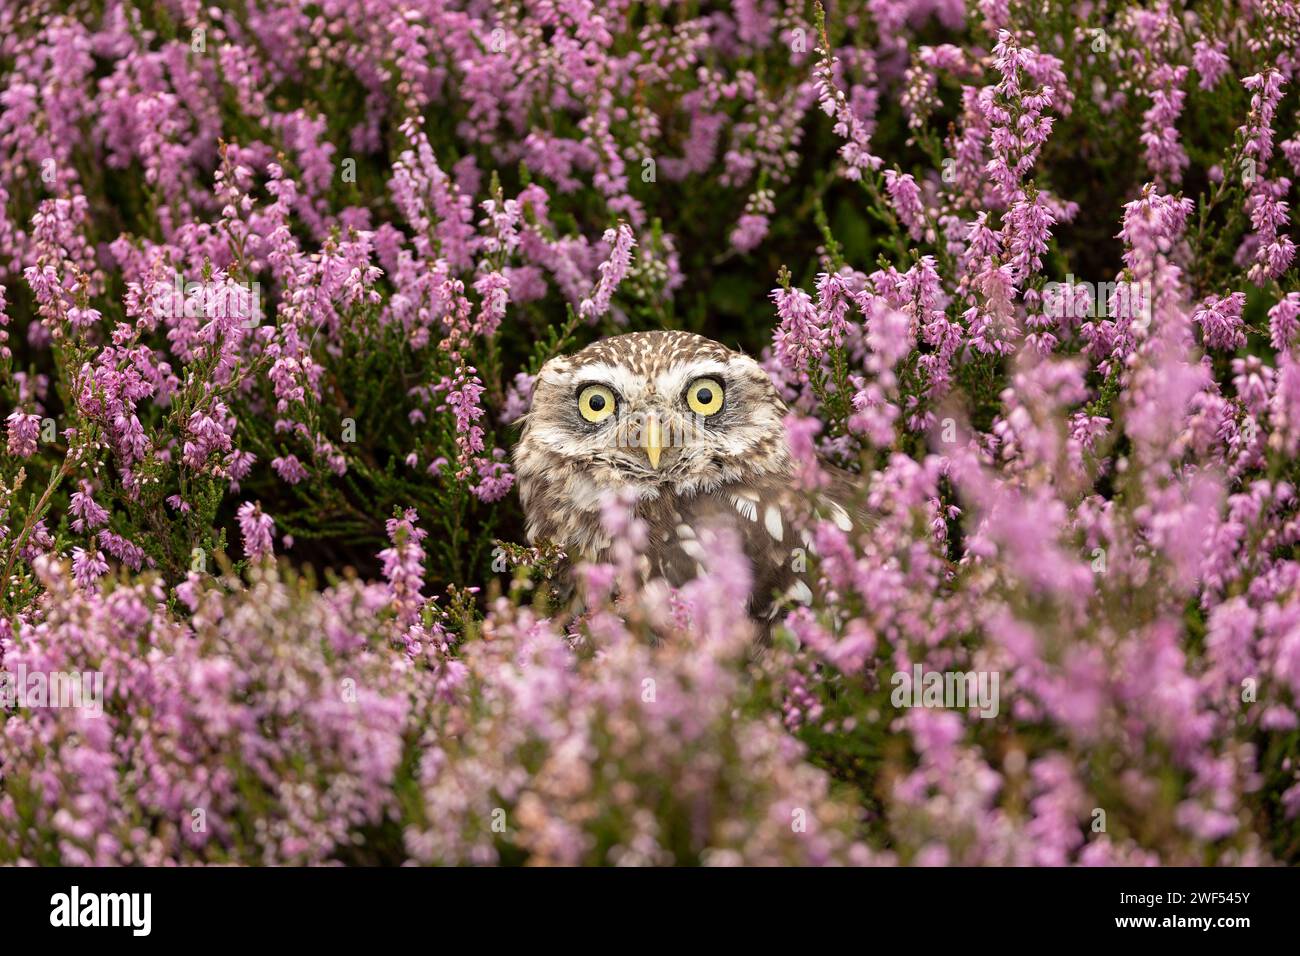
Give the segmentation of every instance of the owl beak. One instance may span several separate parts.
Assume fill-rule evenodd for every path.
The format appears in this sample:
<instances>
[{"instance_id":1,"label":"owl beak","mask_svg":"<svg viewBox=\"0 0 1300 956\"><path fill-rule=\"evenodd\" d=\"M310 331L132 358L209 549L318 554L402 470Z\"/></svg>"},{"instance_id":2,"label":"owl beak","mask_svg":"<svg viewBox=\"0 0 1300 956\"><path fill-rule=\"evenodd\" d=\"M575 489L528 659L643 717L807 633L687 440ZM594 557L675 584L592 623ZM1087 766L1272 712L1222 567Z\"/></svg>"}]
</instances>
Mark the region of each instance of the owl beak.
<instances>
[{"instance_id":1,"label":"owl beak","mask_svg":"<svg viewBox=\"0 0 1300 956\"><path fill-rule=\"evenodd\" d=\"M643 445L649 462L652 468L658 469L663 447L662 438L662 433L657 416L652 414L647 417L643 434L644 438Z\"/></svg>"}]
</instances>

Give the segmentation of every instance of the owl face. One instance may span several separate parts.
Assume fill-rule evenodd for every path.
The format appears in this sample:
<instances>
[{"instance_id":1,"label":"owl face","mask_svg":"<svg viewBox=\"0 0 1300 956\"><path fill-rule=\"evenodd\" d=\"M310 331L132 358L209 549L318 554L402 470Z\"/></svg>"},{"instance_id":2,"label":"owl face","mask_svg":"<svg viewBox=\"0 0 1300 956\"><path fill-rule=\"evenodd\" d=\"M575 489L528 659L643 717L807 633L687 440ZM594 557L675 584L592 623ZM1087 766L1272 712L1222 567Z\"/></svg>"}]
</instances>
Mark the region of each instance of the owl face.
<instances>
[{"instance_id":1,"label":"owl face","mask_svg":"<svg viewBox=\"0 0 1300 956\"><path fill-rule=\"evenodd\" d=\"M640 497L708 492L730 483L788 471L788 453L782 421L786 410L767 374L753 359L700 336L682 332L644 332L599 341L572 356L552 359L540 372L515 458L526 509L535 493L549 487L557 506L594 510L605 488L632 487Z\"/></svg>"}]
</instances>

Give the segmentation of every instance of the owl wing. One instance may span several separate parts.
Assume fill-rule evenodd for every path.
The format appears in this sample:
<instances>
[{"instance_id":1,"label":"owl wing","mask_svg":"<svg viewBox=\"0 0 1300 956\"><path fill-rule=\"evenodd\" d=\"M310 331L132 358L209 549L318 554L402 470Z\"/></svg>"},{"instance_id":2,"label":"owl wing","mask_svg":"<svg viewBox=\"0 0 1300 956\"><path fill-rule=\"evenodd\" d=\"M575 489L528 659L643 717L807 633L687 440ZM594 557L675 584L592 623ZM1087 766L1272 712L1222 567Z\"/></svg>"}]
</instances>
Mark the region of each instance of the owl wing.
<instances>
[{"instance_id":1,"label":"owl wing","mask_svg":"<svg viewBox=\"0 0 1300 956\"><path fill-rule=\"evenodd\" d=\"M847 533L864 528L868 521L851 504L861 480L847 471L827 469L832 478L829 488L809 496L780 481L758 484L733 484L650 515L649 575L662 577L677 586L697 576L708 563L700 533L703 528L728 528L737 535L754 574L751 595L745 611L758 620L769 620L788 603L808 603L813 599L807 573L813 543L796 519L811 506L817 517L832 521Z\"/></svg>"}]
</instances>

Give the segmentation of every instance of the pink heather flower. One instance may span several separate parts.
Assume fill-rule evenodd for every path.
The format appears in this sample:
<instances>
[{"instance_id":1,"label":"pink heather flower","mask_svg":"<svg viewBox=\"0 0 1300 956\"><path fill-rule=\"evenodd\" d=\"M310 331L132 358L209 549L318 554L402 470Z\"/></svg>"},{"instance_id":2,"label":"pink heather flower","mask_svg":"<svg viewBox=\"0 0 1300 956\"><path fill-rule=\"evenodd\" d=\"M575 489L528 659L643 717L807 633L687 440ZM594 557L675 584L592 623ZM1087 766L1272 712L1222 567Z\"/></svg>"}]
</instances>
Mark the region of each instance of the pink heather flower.
<instances>
[{"instance_id":1,"label":"pink heather flower","mask_svg":"<svg viewBox=\"0 0 1300 956\"><path fill-rule=\"evenodd\" d=\"M1269 310L1270 341L1273 348L1281 353L1290 350L1296 343L1296 334L1300 326L1300 292L1289 292Z\"/></svg>"},{"instance_id":2,"label":"pink heather flower","mask_svg":"<svg viewBox=\"0 0 1300 956\"><path fill-rule=\"evenodd\" d=\"M143 549L127 539L108 530L102 530L97 534L97 539L101 547L134 571L139 571L148 560Z\"/></svg>"},{"instance_id":3,"label":"pink heather flower","mask_svg":"<svg viewBox=\"0 0 1300 956\"><path fill-rule=\"evenodd\" d=\"M475 291L481 296L482 305L475 323L475 334L488 337L495 334L502 320L505 316L510 296L510 279L502 272L489 272L478 278L474 284Z\"/></svg>"},{"instance_id":4,"label":"pink heather flower","mask_svg":"<svg viewBox=\"0 0 1300 956\"><path fill-rule=\"evenodd\" d=\"M1300 132L1296 135L1279 144L1292 171L1296 176L1300 176ZM0 342L4 341L4 333L0 329Z\"/></svg>"},{"instance_id":5,"label":"pink heather flower","mask_svg":"<svg viewBox=\"0 0 1300 956\"><path fill-rule=\"evenodd\" d=\"M993 155L985 170L999 192L1001 201L1007 205L1021 197L1023 177L1032 168L1053 127L1053 118L1044 115L1046 110L1063 105L1062 98L1068 95L1069 83L1064 81L1058 58L1021 45L1009 31L1001 30L993 51L994 67L1000 75L999 81L980 96L979 106L991 128L989 142Z\"/></svg>"},{"instance_id":6,"label":"pink heather flower","mask_svg":"<svg viewBox=\"0 0 1300 956\"><path fill-rule=\"evenodd\" d=\"M379 553L392 605L402 626L409 626L417 622L424 602L422 596L424 551L420 544L428 533L417 525L418 515L414 509L408 509L399 517L387 519L386 527L391 546Z\"/></svg>"},{"instance_id":7,"label":"pink heather flower","mask_svg":"<svg viewBox=\"0 0 1300 956\"><path fill-rule=\"evenodd\" d=\"M786 367L794 370L803 371L810 360L819 359L824 353L829 332L821 326L811 299L803 290L778 288L772 291L771 297L775 303L780 321L779 327L774 334L774 346L778 356Z\"/></svg>"},{"instance_id":8,"label":"pink heather flower","mask_svg":"<svg viewBox=\"0 0 1300 956\"><path fill-rule=\"evenodd\" d=\"M878 382L865 383L855 378L854 384L858 386L851 400L855 412L847 422L850 431L864 436L876 447L888 447L894 440L896 423L900 416L899 408L888 400L884 390Z\"/></svg>"},{"instance_id":9,"label":"pink heather flower","mask_svg":"<svg viewBox=\"0 0 1300 956\"><path fill-rule=\"evenodd\" d=\"M4 284L0 282L0 363L9 361L12 357L12 351L8 345L9 335L7 328L10 321L6 310L6 290ZM8 197L2 186L0 188L0 209L2 209L4 200ZM0 240L0 249L5 248L5 243ZM3 213L0 211L0 222L3 222Z\"/></svg>"},{"instance_id":10,"label":"pink heather flower","mask_svg":"<svg viewBox=\"0 0 1300 956\"><path fill-rule=\"evenodd\" d=\"M506 397L499 419L503 424L511 424L520 419L531 408L531 400L535 377L525 372L518 372L515 376L511 384L507 386Z\"/></svg>"},{"instance_id":11,"label":"pink heather flower","mask_svg":"<svg viewBox=\"0 0 1300 956\"><path fill-rule=\"evenodd\" d=\"M1271 157L1274 139L1273 125L1286 81L1282 74L1276 69L1269 69L1242 79L1243 86L1252 93L1250 112L1247 124L1238 130L1247 137L1243 155L1254 158L1260 167L1264 166Z\"/></svg>"},{"instance_id":12,"label":"pink heather flower","mask_svg":"<svg viewBox=\"0 0 1300 956\"><path fill-rule=\"evenodd\" d=\"M1267 404L1274 373L1272 368L1264 365L1258 356L1249 356L1245 358L1234 358L1231 363L1233 389L1248 411L1255 415L1262 414Z\"/></svg>"},{"instance_id":13,"label":"pink heather flower","mask_svg":"<svg viewBox=\"0 0 1300 956\"><path fill-rule=\"evenodd\" d=\"M79 489L70 496L69 510L75 517L72 523L73 529L80 534L100 527L107 523L108 517L108 512L94 501L92 488L89 482L82 480Z\"/></svg>"},{"instance_id":14,"label":"pink heather flower","mask_svg":"<svg viewBox=\"0 0 1300 956\"><path fill-rule=\"evenodd\" d=\"M1288 457L1293 458L1300 452L1300 363L1291 352L1284 352L1281 356L1276 376L1276 386L1271 402L1270 419L1272 428L1282 450Z\"/></svg>"},{"instance_id":15,"label":"pink heather flower","mask_svg":"<svg viewBox=\"0 0 1300 956\"><path fill-rule=\"evenodd\" d=\"M1278 69L1269 68L1242 79L1243 86L1252 93L1249 115L1245 124L1238 129L1238 135L1243 139L1242 162L1251 178L1247 183L1249 194L1246 203L1254 231L1239 253L1239 257L1253 250L1253 261L1247 275L1251 282L1259 284L1282 275L1290 266L1295 257L1295 246L1288 233L1289 205L1284 198L1290 187L1289 179L1270 180L1264 173L1274 150L1276 112L1284 92L1286 78Z\"/></svg>"},{"instance_id":16,"label":"pink heather flower","mask_svg":"<svg viewBox=\"0 0 1300 956\"><path fill-rule=\"evenodd\" d=\"M473 227L473 206L470 198L462 194L457 184L442 171L418 117L412 117L403 122L401 130L413 147L402 152L393 168L393 177L390 185L396 204L416 233L415 248L422 258L431 261L436 257L431 238L436 237L438 244L437 253L445 257L450 265L457 270L468 269L477 245Z\"/></svg>"},{"instance_id":17,"label":"pink heather flower","mask_svg":"<svg viewBox=\"0 0 1300 956\"><path fill-rule=\"evenodd\" d=\"M1010 265L994 267L991 263L976 276L973 284L982 297L982 304L972 306L962 314L968 323L971 345L985 354L1011 354L1016 348L1015 341L1019 333L1012 304L1015 293L1015 284Z\"/></svg>"},{"instance_id":18,"label":"pink heather flower","mask_svg":"<svg viewBox=\"0 0 1300 956\"><path fill-rule=\"evenodd\" d=\"M615 540L626 540L633 549L639 550L645 546L647 529L636 513L637 495L630 489L624 488L612 493L602 494L600 502L600 520L602 529Z\"/></svg>"},{"instance_id":19,"label":"pink heather flower","mask_svg":"<svg viewBox=\"0 0 1300 956\"><path fill-rule=\"evenodd\" d=\"M306 469L295 455L290 454L286 456L278 456L272 460L271 465L277 474L288 484L294 485L307 478L308 474Z\"/></svg>"},{"instance_id":20,"label":"pink heather flower","mask_svg":"<svg viewBox=\"0 0 1300 956\"><path fill-rule=\"evenodd\" d=\"M102 317L100 312L96 309L73 306L67 310L66 316L70 324L75 328L81 329L88 328L96 324Z\"/></svg>"},{"instance_id":21,"label":"pink heather flower","mask_svg":"<svg viewBox=\"0 0 1300 956\"><path fill-rule=\"evenodd\" d=\"M766 236L769 228L769 220L767 216L761 214L745 213L738 221L730 236L731 245L737 252L748 253L758 246Z\"/></svg>"},{"instance_id":22,"label":"pink heather flower","mask_svg":"<svg viewBox=\"0 0 1300 956\"><path fill-rule=\"evenodd\" d=\"M891 169L885 171L886 191L894 210L900 221L907 229L910 236L914 241L920 241L925 235L925 214L919 188L910 174L903 174Z\"/></svg>"},{"instance_id":23,"label":"pink heather flower","mask_svg":"<svg viewBox=\"0 0 1300 956\"><path fill-rule=\"evenodd\" d=\"M272 554L274 527L274 519L262 512L260 503L245 502L238 508L237 517L243 543L244 553L249 560L255 561Z\"/></svg>"},{"instance_id":24,"label":"pink heather flower","mask_svg":"<svg viewBox=\"0 0 1300 956\"><path fill-rule=\"evenodd\" d=\"M1179 184L1189 160L1179 141L1180 135L1177 126L1186 96L1183 89L1188 73L1188 67L1159 64L1150 76L1152 105L1143 116L1141 140L1145 148L1147 164L1160 183L1166 186Z\"/></svg>"},{"instance_id":25,"label":"pink heather flower","mask_svg":"<svg viewBox=\"0 0 1300 956\"><path fill-rule=\"evenodd\" d=\"M1142 197L1126 204L1120 236L1126 247L1124 263L1132 272L1136 281L1148 283L1153 297L1161 304L1177 301L1182 294L1183 283L1181 271L1172 263L1173 253L1182 238L1187 221L1193 210L1192 199L1160 194L1152 185L1144 189Z\"/></svg>"},{"instance_id":26,"label":"pink heather flower","mask_svg":"<svg viewBox=\"0 0 1300 956\"><path fill-rule=\"evenodd\" d=\"M231 481L231 492L239 492L239 482L249 474L256 459L254 453L235 450L231 452L226 458L224 463L225 471Z\"/></svg>"},{"instance_id":27,"label":"pink heather flower","mask_svg":"<svg viewBox=\"0 0 1300 956\"><path fill-rule=\"evenodd\" d=\"M491 458L481 457L475 461L475 466L478 482L469 489L481 502L490 503L498 501L505 497L513 486L515 477L504 460L505 452L502 448L494 448Z\"/></svg>"},{"instance_id":28,"label":"pink heather flower","mask_svg":"<svg viewBox=\"0 0 1300 956\"><path fill-rule=\"evenodd\" d=\"M27 414L16 410L7 417L8 435L8 453L17 457L26 458L35 453L40 429L40 416L33 414Z\"/></svg>"},{"instance_id":29,"label":"pink heather flower","mask_svg":"<svg viewBox=\"0 0 1300 956\"><path fill-rule=\"evenodd\" d=\"M877 302L867 318L867 343L875 363L874 370L881 372L891 369L912 351L915 345L911 317L898 310L888 308Z\"/></svg>"},{"instance_id":30,"label":"pink heather flower","mask_svg":"<svg viewBox=\"0 0 1300 956\"><path fill-rule=\"evenodd\" d=\"M88 590L95 586L95 582L110 569L99 550L92 550L88 551L79 547L74 547L72 553L72 563L74 579L79 586Z\"/></svg>"},{"instance_id":31,"label":"pink heather flower","mask_svg":"<svg viewBox=\"0 0 1300 956\"><path fill-rule=\"evenodd\" d=\"M1246 202L1254 232L1248 241L1253 242L1255 247L1254 263L1248 273L1249 280L1262 285L1267 279L1279 277L1289 268L1295 256L1295 246L1289 235L1289 204L1282 198L1289 188L1289 180L1282 178L1275 181L1259 178Z\"/></svg>"},{"instance_id":32,"label":"pink heather flower","mask_svg":"<svg viewBox=\"0 0 1300 956\"><path fill-rule=\"evenodd\" d=\"M603 236L603 241L611 246L608 260L599 266L600 278L590 297L583 299L579 306L579 314L588 320L593 321L608 312L613 294L627 273L632 259L632 250L636 242L630 226L622 222L616 229L607 230Z\"/></svg>"},{"instance_id":33,"label":"pink heather flower","mask_svg":"<svg viewBox=\"0 0 1300 956\"><path fill-rule=\"evenodd\" d=\"M1200 77L1199 87L1204 90L1212 89L1229 70L1230 63L1225 51L1225 44L1221 41L1211 42L1205 39L1200 39L1194 45L1193 65Z\"/></svg>"},{"instance_id":34,"label":"pink heather flower","mask_svg":"<svg viewBox=\"0 0 1300 956\"><path fill-rule=\"evenodd\" d=\"M478 224L490 233L483 239L482 250L489 255L501 253L510 254L519 246L518 226L521 212L518 200L506 200L498 205L496 200L489 199L482 202L481 206L487 217Z\"/></svg>"},{"instance_id":35,"label":"pink heather flower","mask_svg":"<svg viewBox=\"0 0 1300 956\"><path fill-rule=\"evenodd\" d=\"M1010 257L1009 263L1018 283L1023 283L1029 275L1038 271L1042 265L1041 257L1047 251L1051 228L1056 223L1056 217L1046 203L1043 193L1038 192L1030 199L1016 200L1007 211L1005 231L1007 238L1006 246Z\"/></svg>"},{"instance_id":36,"label":"pink heather flower","mask_svg":"<svg viewBox=\"0 0 1300 956\"><path fill-rule=\"evenodd\" d=\"M858 280L850 280L844 273L822 273L816 278L817 300L817 323L825 331L827 343L833 347L840 347L849 328L849 314L853 307L865 308L870 296L853 289Z\"/></svg>"},{"instance_id":37,"label":"pink heather flower","mask_svg":"<svg viewBox=\"0 0 1300 956\"><path fill-rule=\"evenodd\" d=\"M485 415L480 399L484 389L475 369L471 367L461 367L456 370L456 376L454 380L444 382L440 387L447 391L447 401L454 415L459 468L457 476L462 479L469 476L473 459L484 450L483 428L475 423Z\"/></svg>"},{"instance_id":38,"label":"pink heather flower","mask_svg":"<svg viewBox=\"0 0 1300 956\"><path fill-rule=\"evenodd\" d=\"M1246 342L1242 313L1245 302L1245 293L1236 292L1224 297L1211 297L1205 300L1193 315L1193 321L1201 327L1203 339L1207 348L1234 350L1244 346Z\"/></svg>"},{"instance_id":39,"label":"pink heather flower","mask_svg":"<svg viewBox=\"0 0 1300 956\"><path fill-rule=\"evenodd\" d=\"M850 180L861 180L864 170L878 170L883 161L870 151L870 129L853 109L844 93L836 83L835 76L838 58L833 57L830 51L818 46L819 59L814 74L819 105L826 114L834 120L833 133L845 141L838 152L844 163L843 175Z\"/></svg>"},{"instance_id":40,"label":"pink heather flower","mask_svg":"<svg viewBox=\"0 0 1300 956\"><path fill-rule=\"evenodd\" d=\"M823 428L822 423L816 418L796 416L792 414L783 419L792 461L795 465L795 486L808 490L815 490L829 485L829 477L821 467L816 444L816 437Z\"/></svg>"}]
</instances>

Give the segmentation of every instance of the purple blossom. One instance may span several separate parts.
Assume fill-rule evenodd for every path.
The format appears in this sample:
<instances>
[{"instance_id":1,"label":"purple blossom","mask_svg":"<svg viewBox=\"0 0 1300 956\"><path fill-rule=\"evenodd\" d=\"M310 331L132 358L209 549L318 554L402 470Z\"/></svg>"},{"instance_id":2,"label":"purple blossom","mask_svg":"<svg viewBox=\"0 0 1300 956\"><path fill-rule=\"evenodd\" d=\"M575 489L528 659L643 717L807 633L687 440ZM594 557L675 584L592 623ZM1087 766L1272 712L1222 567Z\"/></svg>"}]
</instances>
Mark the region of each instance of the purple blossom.
<instances>
[{"instance_id":1,"label":"purple blossom","mask_svg":"<svg viewBox=\"0 0 1300 956\"><path fill-rule=\"evenodd\" d=\"M272 460L271 465L279 477L289 484L294 485L306 479L310 474L294 454L283 456L278 456Z\"/></svg>"},{"instance_id":2,"label":"purple blossom","mask_svg":"<svg viewBox=\"0 0 1300 956\"><path fill-rule=\"evenodd\" d=\"M237 515L245 556L253 562L272 554L272 545L274 530L274 519L262 512L260 503L245 502L239 506Z\"/></svg>"},{"instance_id":3,"label":"purple blossom","mask_svg":"<svg viewBox=\"0 0 1300 956\"><path fill-rule=\"evenodd\" d=\"M774 346L778 356L784 364L793 369L802 370L810 360L820 359L825 350L828 331L819 324L819 317L810 297L800 289L775 289L771 294L781 323L774 336Z\"/></svg>"},{"instance_id":4,"label":"purple blossom","mask_svg":"<svg viewBox=\"0 0 1300 956\"><path fill-rule=\"evenodd\" d=\"M390 599L401 624L408 626L417 621L423 602L421 595L424 579L423 565L425 553L420 543L428 533L417 526L418 516L413 509L407 509L402 516L388 519L385 526L392 546L380 552L379 556L383 564L383 574L388 583Z\"/></svg>"},{"instance_id":5,"label":"purple blossom","mask_svg":"<svg viewBox=\"0 0 1300 956\"><path fill-rule=\"evenodd\" d=\"M72 523L73 529L79 533L83 533L93 530L106 524L108 520L108 512L94 501L92 488L89 482L81 481L79 490L70 495L69 511L76 517Z\"/></svg>"},{"instance_id":6,"label":"purple blossom","mask_svg":"<svg viewBox=\"0 0 1300 956\"><path fill-rule=\"evenodd\" d=\"M901 174L892 169L884 171L886 190L895 212L913 240L920 241L923 237L926 229L925 220L925 213L919 189L910 174Z\"/></svg>"},{"instance_id":7,"label":"purple blossom","mask_svg":"<svg viewBox=\"0 0 1300 956\"><path fill-rule=\"evenodd\" d=\"M1236 292L1224 297L1209 297L1193 314L1193 321L1201 328L1206 347L1233 350L1245 346L1246 338L1243 330L1242 311L1245 304L1245 293Z\"/></svg>"},{"instance_id":8,"label":"purple blossom","mask_svg":"<svg viewBox=\"0 0 1300 956\"><path fill-rule=\"evenodd\" d=\"M1200 89L1207 90L1214 88L1230 68L1230 62L1226 54L1226 45L1221 41L1212 41L1205 39L1195 41L1194 48L1193 65L1200 78L1199 83Z\"/></svg>"},{"instance_id":9,"label":"purple blossom","mask_svg":"<svg viewBox=\"0 0 1300 956\"><path fill-rule=\"evenodd\" d=\"M589 321L598 318L608 312L613 294L626 275L632 260L632 250L636 243L630 227L626 224L620 224L617 229L606 230L602 240L611 246L608 260L599 266L600 279L590 296L580 303L579 313Z\"/></svg>"},{"instance_id":10,"label":"purple blossom","mask_svg":"<svg viewBox=\"0 0 1300 956\"><path fill-rule=\"evenodd\" d=\"M76 546L72 551L72 570L75 581L82 589L89 589L94 587L97 580L109 571L108 565L99 551L93 549L89 551Z\"/></svg>"},{"instance_id":11,"label":"purple blossom","mask_svg":"<svg viewBox=\"0 0 1300 956\"><path fill-rule=\"evenodd\" d=\"M1270 341L1273 348L1280 353L1289 351L1296 342L1296 334L1300 326L1300 292L1292 292L1287 294L1272 307L1269 312Z\"/></svg>"},{"instance_id":12,"label":"purple blossom","mask_svg":"<svg viewBox=\"0 0 1300 956\"><path fill-rule=\"evenodd\" d=\"M40 416L33 414L26 414L16 409L6 419L8 430L8 453L22 459L35 454L40 430Z\"/></svg>"}]
</instances>

